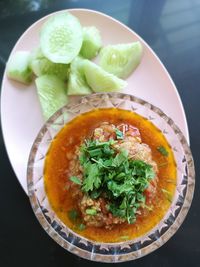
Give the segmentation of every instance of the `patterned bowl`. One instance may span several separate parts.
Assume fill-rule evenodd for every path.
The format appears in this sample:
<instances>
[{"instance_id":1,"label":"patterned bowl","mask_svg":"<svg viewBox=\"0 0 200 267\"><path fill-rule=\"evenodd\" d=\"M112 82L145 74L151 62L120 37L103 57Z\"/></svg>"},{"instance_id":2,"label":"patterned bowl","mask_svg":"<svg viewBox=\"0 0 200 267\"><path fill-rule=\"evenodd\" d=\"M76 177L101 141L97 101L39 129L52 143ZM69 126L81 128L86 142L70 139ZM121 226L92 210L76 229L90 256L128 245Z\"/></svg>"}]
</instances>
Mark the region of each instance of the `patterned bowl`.
<instances>
[{"instance_id":1,"label":"patterned bowl","mask_svg":"<svg viewBox=\"0 0 200 267\"><path fill-rule=\"evenodd\" d=\"M28 193L33 210L40 223L47 233L61 246L65 249L79 256L90 260L102 262L119 262L133 260L144 256L162 246L179 228L186 216L192 201L195 183L195 174L192 154L185 138L180 130L169 117L158 108L147 102L134 96L117 93L107 93L103 94L94 94L77 99L59 110L46 122L40 131L33 145L30 153L27 171L27 175ZM166 214L158 224L146 234L130 241L115 243L100 243L86 239L69 229L56 215L49 203L45 191L43 178L45 157L51 142L54 137L63 127L67 123L79 114L87 112L96 108L110 108L113 107L133 111L153 122L162 132L165 136L172 148L177 166L177 184L175 194L172 202Z\"/></svg>"}]
</instances>

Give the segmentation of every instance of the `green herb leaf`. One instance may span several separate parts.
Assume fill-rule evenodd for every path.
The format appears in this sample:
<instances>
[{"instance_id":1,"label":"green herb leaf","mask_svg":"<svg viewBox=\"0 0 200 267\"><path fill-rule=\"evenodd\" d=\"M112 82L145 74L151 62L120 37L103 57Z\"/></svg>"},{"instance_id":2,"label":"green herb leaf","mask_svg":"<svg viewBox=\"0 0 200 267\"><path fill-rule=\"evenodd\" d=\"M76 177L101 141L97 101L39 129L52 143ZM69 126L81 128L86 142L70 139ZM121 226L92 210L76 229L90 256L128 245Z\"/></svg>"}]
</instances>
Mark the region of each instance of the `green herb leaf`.
<instances>
[{"instance_id":1,"label":"green herb leaf","mask_svg":"<svg viewBox=\"0 0 200 267\"><path fill-rule=\"evenodd\" d=\"M120 166L124 161L128 160L128 151L126 150L122 150L121 152L117 154L113 160L113 166Z\"/></svg>"},{"instance_id":2,"label":"green herb leaf","mask_svg":"<svg viewBox=\"0 0 200 267\"><path fill-rule=\"evenodd\" d=\"M86 226L82 223L77 226L77 227L79 231L81 231L85 230Z\"/></svg>"},{"instance_id":3,"label":"green herb leaf","mask_svg":"<svg viewBox=\"0 0 200 267\"><path fill-rule=\"evenodd\" d=\"M80 185L82 185L82 181L77 177L75 176L71 176L70 179L73 183Z\"/></svg>"},{"instance_id":4,"label":"green herb leaf","mask_svg":"<svg viewBox=\"0 0 200 267\"><path fill-rule=\"evenodd\" d=\"M90 193L90 197L93 199L97 199L100 195L102 192L102 190L94 190Z\"/></svg>"},{"instance_id":5,"label":"green herb leaf","mask_svg":"<svg viewBox=\"0 0 200 267\"><path fill-rule=\"evenodd\" d=\"M90 209L86 209L86 214L88 215L92 215L93 216L97 214L97 210L93 208L88 208Z\"/></svg>"},{"instance_id":6,"label":"green herb leaf","mask_svg":"<svg viewBox=\"0 0 200 267\"><path fill-rule=\"evenodd\" d=\"M89 150L88 152L91 157L100 156L102 156L102 149L100 148L95 148L97 149Z\"/></svg>"},{"instance_id":7,"label":"green herb leaf","mask_svg":"<svg viewBox=\"0 0 200 267\"><path fill-rule=\"evenodd\" d=\"M123 139L124 139L124 136L122 131L120 131L117 127L115 130L116 136L118 140Z\"/></svg>"},{"instance_id":8,"label":"green herb leaf","mask_svg":"<svg viewBox=\"0 0 200 267\"><path fill-rule=\"evenodd\" d=\"M76 221L78 217L78 213L77 210L73 209L69 211L68 214L70 220L72 221Z\"/></svg>"},{"instance_id":9,"label":"green herb leaf","mask_svg":"<svg viewBox=\"0 0 200 267\"><path fill-rule=\"evenodd\" d=\"M101 180L99 176L99 172L98 165L95 163L93 164L89 162L85 164L84 165L84 178L82 190L86 192L87 192L91 190L91 192L94 188L98 189L101 183Z\"/></svg>"},{"instance_id":10,"label":"green herb leaf","mask_svg":"<svg viewBox=\"0 0 200 267\"><path fill-rule=\"evenodd\" d=\"M124 181L124 182L120 184L112 180L108 182L107 186L110 191L112 191L112 193L114 197L118 197L123 194L128 194L131 190L132 192L132 181L130 180Z\"/></svg>"},{"instance_id":11,"label":"green herb leaf","mask_svg":"<svg viewBox=\"0 0 200 267\"><path fill-rule=\"evenodd\" d=\"M157 146L157 150L164 156L167 157L169 153L168 152L165 147L161 146L159 146L158 148Z\"/></svg>"}]
</instances>

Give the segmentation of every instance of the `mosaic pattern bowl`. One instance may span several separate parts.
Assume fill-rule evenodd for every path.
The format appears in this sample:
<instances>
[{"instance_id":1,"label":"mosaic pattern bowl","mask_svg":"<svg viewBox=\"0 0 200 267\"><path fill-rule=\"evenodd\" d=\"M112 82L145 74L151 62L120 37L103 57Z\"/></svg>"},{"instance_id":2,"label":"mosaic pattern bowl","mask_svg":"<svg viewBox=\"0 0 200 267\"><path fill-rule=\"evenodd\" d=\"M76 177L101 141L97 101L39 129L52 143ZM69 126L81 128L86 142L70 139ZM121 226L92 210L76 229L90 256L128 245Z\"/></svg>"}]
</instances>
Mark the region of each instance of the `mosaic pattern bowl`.
<instances>
[{"instance_id":1,"label":"mosaic pattern bowl","mask_svg":"<svg viewBox=\"0 0 200 267\"><path fill-rule=\"evenodd\" d=\"M46 232L61 246L68 251L73 253L79 256L93 261L106 262L119 262L133 260L141 257L161 247L168 239L174 235L182 223L190 207L192 201L195 183L195 174L193 161L190 149L185 138L180 130L171 119L158 108L151 104L143 100L133 96L119 93L107 93L103 94L94 94L84 97L76 99L76 101L65 106L55 113L44 125L40 131L32 147L30 154L27 171L27 181L29 198L34 212L40 223ZM110 108L113 107L133 111L146 118L159 128L165 136L172 148L177 166L177 184L175 194L169 209L160 222L146 234L133 240L119 243L100 243L89 240L77 234L63 224L52 209L48 201L45 190L43 177L45 157L51 142L55 136L63 127L67 123L79 114L84 113L97 108Z\"/></svg>"}]
</instances>

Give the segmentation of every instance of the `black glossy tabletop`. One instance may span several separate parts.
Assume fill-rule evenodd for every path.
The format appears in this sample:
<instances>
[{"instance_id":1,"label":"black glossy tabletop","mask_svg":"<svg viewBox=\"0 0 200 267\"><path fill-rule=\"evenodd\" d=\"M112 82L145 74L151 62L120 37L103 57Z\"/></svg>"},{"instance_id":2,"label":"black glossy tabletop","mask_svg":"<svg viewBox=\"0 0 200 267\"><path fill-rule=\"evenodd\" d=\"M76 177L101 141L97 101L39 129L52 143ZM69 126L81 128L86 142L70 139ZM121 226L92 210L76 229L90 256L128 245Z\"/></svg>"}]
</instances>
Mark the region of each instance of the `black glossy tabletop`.
<instances>
[{"instance_id":1,"label":"black glossy tabletop","mask_svg":"<svg viewBox=\"0 0 200 267\"><path fill-rule=\"evenodd\" d=\"M103 12L121 21L137 32L154 50L166 66L176 85L184 106L189 126L190 140L196 168L196 186L194 198L189 214L179 230L164 246L149 255L135 261L120 264L117 266L179 267L200 267L200 191L199 187L200 159L200 121L199 117L200 111L200 41L200 0L91 0L65 0L61 1L43 0L0 0L0 79L2 78L5 65L10 52L17 40L27 27L40 18L49 13L58 10L70 8L88 8ZM55 243L44 231L39 224L30 206L29 202L14 173L9 162L1 133L0 140L0 174L1 179L0 194L0 205L1 209L0 222L0 266L5 267L18 266L35 267L46 266L50 267L77 266L102 266L107 264L96 263L81 259L69 253Z\"/></svg>"}]
</instances>

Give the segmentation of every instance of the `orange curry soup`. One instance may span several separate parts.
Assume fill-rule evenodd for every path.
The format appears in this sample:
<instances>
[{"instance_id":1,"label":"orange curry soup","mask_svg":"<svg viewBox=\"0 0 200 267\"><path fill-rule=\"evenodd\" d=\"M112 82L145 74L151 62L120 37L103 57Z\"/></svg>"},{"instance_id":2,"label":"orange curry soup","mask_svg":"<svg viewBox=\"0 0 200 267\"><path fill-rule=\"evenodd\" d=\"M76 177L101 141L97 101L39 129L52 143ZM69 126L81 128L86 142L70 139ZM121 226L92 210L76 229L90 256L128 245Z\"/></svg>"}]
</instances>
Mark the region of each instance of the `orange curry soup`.
<instances>
[{"instance_id":1,"label":"orange curry soup","mask_svg":"<svg viewBox=\"0 0 200 267\"><path fill-rule=\"evenodd\" d=\"M176 188L176 165L172 151L166 139L160 130L155 127L151 122L139 115L130 111L121 110L119 109L111 108L109 109L97 109L81 115L77 117L67 124L57 135L54 139L47 154L46 158L44 176L45 188L50 204L60 220L75 232L89 239L99 242L120 242L133 239L146 233L150 230L163 218L169 207ZM66 153L74 154L76 146L81 144L101 122L108 122L113 124L126 123L138 128L141 134L142 142L148 144L152 151L152 158L157 163L158 169L158 182L156 195L153 201L153 209L141 214L137 216L136 222L132 224L125 223L115 226L111 229L93 227L89 226L82 230L78 230L76 226L70 219L68 215L69 211L77 208L77 204L71 195L71 191L66 189L66 183L69 179L66 173L69 161ZM165 147L169 153L167 157L164 156L156 149L160 146Z\"/></svg>"}]
</instances>

